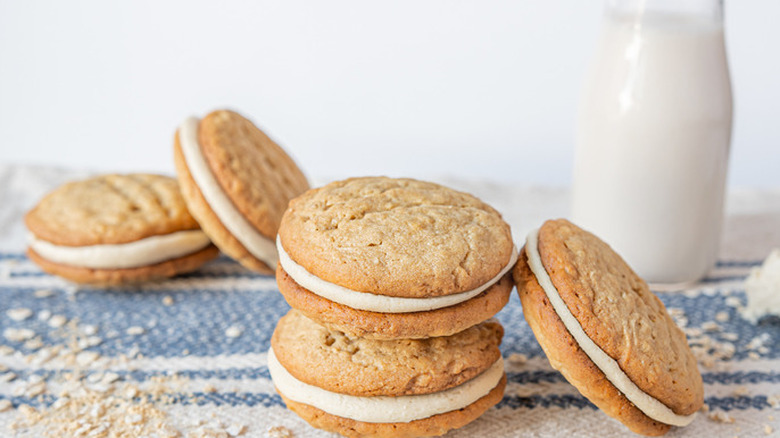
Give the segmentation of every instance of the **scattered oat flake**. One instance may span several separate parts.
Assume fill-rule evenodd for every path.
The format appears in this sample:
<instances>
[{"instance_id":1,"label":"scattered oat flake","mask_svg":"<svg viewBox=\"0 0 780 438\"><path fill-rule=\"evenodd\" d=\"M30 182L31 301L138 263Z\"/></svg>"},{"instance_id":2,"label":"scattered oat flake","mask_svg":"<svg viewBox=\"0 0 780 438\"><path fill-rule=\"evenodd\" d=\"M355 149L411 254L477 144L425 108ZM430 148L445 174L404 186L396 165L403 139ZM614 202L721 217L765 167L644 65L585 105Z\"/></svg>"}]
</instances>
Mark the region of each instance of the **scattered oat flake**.
<instances>
[{"instance_id":1,"label":"scattered oat flake","mask_svg":"<svg viewBox=\"0 0 780 438\"><path fill-rule=\"evenodd\" d=\"M511 353L507 358L510 363L519 364L523 364L527 362L527 356L523 354L517 353Z\"/></svg>"},{"instance_id":2,"label":"scattered oat flake","mask_svg":"<svg viewBox=\"0 0 780 438\"><path fill-rule=\"evenodd\" d=\"M99 358L100 354L96 352L92 351L81 351L76 356L76 362L81 366L88 366Z\"/></svg>"},{"instance_id":3,"label":"scattered oat flake","mask_svg":"<svg viewBox=\"0 0 780 438\"><path fill-rule=\"evenodd\" d=\"M233 424L231 425L225 429L225 432L232 437L236 437L242 435L246 430L246 425L240 424Z\"/></svg>"},{"instance_id":4,"label":"scattered oat flake","mask_svg":"<svg viewBox=\"0 0 780 438\"><path fill-rule=\"evenodd\" d=\"M137 326L132 326L126 329L126 334L129 335L134 336L141 335L145 333L145 329L143 327Z\"/></svg>"},{"instance_id":5,"label":"scattered oat flake","mask_svg":"<svg viewBox=\"0 0 780 438\"><path fill-rule=\"evenodd\" d=\"M725 412L723 411L713 411L708 414L708 418L712 420L717 422L731 424L735 422L735 419Z\"/></svg>"},{"instance_id":6,"label":"scattered oat flake","mask_svg":"<svg viewBox=\"0 0 780 438\"><path fill-rule=\"evenodd\" d=\"M174 300L173 299L170 295L165 295L162 300L162 304L166 306L170 306L174 304Z\"/></svg>"},{"instance_id":7,"label":"scattered oat flake","mask_svg":"<svg viewBox=\"0 0 780 438\"><path fill-rule=\"evenodd\" d=\"M46 289L41 289L43 290L39 290L35 291L33 295L37 298L44 298L52 296L54 293L53 291Z\"/></svg>"},{"instance_id":8,"label":"scattered oat flake","mask_svg":"<svg viewBox=\"0 0 780 438\"><path fill-rule=\"evenodd\" d=\"M720 331L720 326L716 323L713 321L707 321L702 324L702 329L708 332Z\"/></svg>"},{"instance_id":9,"label":"scattered oat flake","mask_svg":"<svg viewBox=\"0 0 780 438\"><path fill-rule=\"evenodd\" d=\"M97 383L101 381L105 375L101 372L94 372L88 375L87 374L86 381L89 383Z\"/></svg>"},{"instance_id":10,"label":"scattered oat flake","mask_svg":"<svg viewBox=\"0 0 780 438\"><path fill-rule=\"evenodd\" d=\"M292 431L287 428L283 426L274 426L267 431L267 435L272 438L292 438L294 435Z\"/></svg>"},{"instance_id":11,"label":"scattered oat flake","mask_svg":"<svg viewBox=\"0 0 780 438\"><path fill-rule=\"evenodd\" d=\"M206 384L203 389L204 392L209 393L215 393L217 390L215 386L211 384Z\"/></svg>"},{"instance_id":12,"label":"scattered oat flake","mask_svg":"<svg viewBox=\"0 0 780 438\"><path fill-rule=\"evenodd\" d=\"M23 404L18 407L18 409L24 416L31 417L37 414L37 410L31 406L24 404Z\"/></svg>"},{"instance_id":13,"label":"scattered oat flake","mask_svg":"<svg viewBox=\"0 0 780 438\"><path fill-rule=\"evenodd\" d=\"M0 401L0 412L4 412L9 410L13 407L12 403L9 400L3 399L1 400Z\"/></svg>"},{"instance_id":14,"label":"scattered oat flake","mask_svg":"<svg viewBox=\"0 0 780 438\"><path fill-rule=\"evenodd\" d=\"M125 417L125 423L134 425L137 424L141 423L144 419L143 415L137 414L132 414Z\"/></svg>"},{"instance_id":15,"label":"scattered oat flake","mask_svg":"<svg viewBox=\"0 0 780 438\"><path fill-rule=\"evenodd\" d=\"M51 311L47 310L40 310L42 311L38 312L37 318L42 321L47 321L52 315Z\"/></svg>"},{"instance_id":16,"label":"scattered oat flake","mask_svg":"<svg viewBox=\"0 0 780 438\"><path fill-rule=\"evenodd\" d=\"M243 332L242 328L234 325L230 327L225 331L225 335L231 338L235 338L241 336Z\"/></svg>"},{"instance_id":17,"label":"scattered oat flake","mask_svg":"<svg viewBox=\"0 0 780 438\"><path fill-rule=\"evenodd\" d=\"M0 383L6 383L14 380L17 376L15 373L11 372L6 372L8 373L0 374Z\"/></svg>"},{"instance_id":18,"label":"scattered oat flake","mask_svg":"<svg viewBox=\"0 0 780 438\"><path fill-rule=\"evenodd\" d=\"M15 397L21 397L25 394L27 387L24 385L17 385L13 390L11 394Z\"/></svg>"},{"instance_id":19,"label":"scattered oat flake","mask_svg":"<svg viewBox=\"0 0 780 438\"><path fill-rule=\"evenodd\" d=\"M77 344L80 349L84 349L95 346L99 345L103 342L102 338L95 336L91 336L87 338L78 339Z\"/></svg>"},{"instance_id":20,"label":"scattered oat flake","mask_svg":"<svg viewBox=\"0 0 780 438\"><path fill-rule=\"evenodd\" d=\"M721 322L725 322L729 320L729 313L724 311L723 311L716 313L715 318L716 321Z\"/></svg>"},{"instance_id":21,"label":"scattered oat flake","mask_svg":"<svg viewBox=\"0 0 780 438\"><path fill-rule=\"evenodd\" d=\"M33 330L21 328L6 328L3 333L4 337L8 340L12 342L22 342L32 338L35 336L35 332Z\"/></svg>"},{"instance_id":22,"label":"scattered oat flake","mask_svg":"<svg viewBox=\"0 0 780 438\"><path fill-rule=\"evenodd\" d=\"M770 425L764 425L764 431L765 435L768 435L772 434L774 430L773 429Z\"/></svg>"},{"instance_id":23,"label":"scattered oat flake","mask_svg":"<svg viewBox=\"0 0 780 438\"><path fill-rule=\"evenodd\" d=\"M668 307L667 310L670 316L684 316L685 312L682 308Z\"/></svg>"},{"instance_id":24,"label":"scattered oat flake","mask_svg":"<svg viewBox=\"0 0 780 438\"><path fill-rule=\"evenodd\" d=\"M0 345L0 356L6 356L11 355L15 351L12 347L4 345Z\"/></svg>"},{"instance_id":25,"label":"scattered oat flake","mask_svg":"<svg viewBox=\"0 0 780 438\"><path fill-rule=\"evenodd\" d=\"M767 333L763 333L750 340L746 347L747 349L751 350L755 350L763 346L768 342L771 341L771 336Z\"/></svg>"},{"instance_id":26,"label":"scattered oat flake","mask_svg":"<svg viewBox=\"0 0 780 438\"><path fill-rule=\"evenodd\" d=\"M124 391L124 394L126 398L132 399L136 397L139 393L139 391L137 387L133 386L127 386Z\"/></svg>"},{"instance_id":27,"label":"scattered oat flake","mask_svg":"<svg viewBox=\"0 0 780 438\"><path fill-rule=\"evenodd\" d=\"M43 382L39 382L28 386L25 391L25 396L30 397L35 397L42 394L46 392L46 384Z\"/></svg>"},{"instance_id":28,"label":"scattered oat flake","mask_svg":"<svg viewBox=\"0 0 780 438\"><path fill-rule=\"evenodd\" d=\"M291 438L294 436L291 430L283 426L274 426L268 430L268 436L272 438Z\"/></svg>"},{"instance_id":29,"label":"scattered oat flake","mask_svg":"<svg viewBox=\"0 0 780 438\"><path fill-rule=\"evenodd\" d=\"M24 347L27 349L32 350L37 350L43 347L44 345L40 337L35 337L33 338L28 340L24 343Z\"/></svg>"},{"instance_id":30,"label":"scattered oat flake","mask_svg":"<svg viewBox=\"0 0 780 438\"><path fill-rule=\"evenodd\" d=\"M695 327L691 327L684 329L684 333L690 338L694 338L699 337L703 335L703 331L701 328Z\"/></svg>"},{"instance_id":31,"label":"scattered oat flake","mask_svg":"<svg viewBox=\"0 0 780 438\"><path fill-rule=\"evenodd\" d=\"M55 328L59 328L65 325L68 321L66 317L62 315L54 315L49 318L48 322L49 326Z\"/></svg>"},{"instance_id":32,"label":"scattered oat flake","mask_svg":"<svg viewBox=\"0 0 780 438\"><path fill-rule=\"evenodd\" d=\"M725 303L727 305L730 307L741 307L742 303L740 299L734 296L731 296L726 298Z\"/></svg>"},{"instance_id":33,"label":"scattered oat flake","mask_svg":"<svg viewBox=\"0 0 780 438\"><path fill-rule=\"evenodd\" d=\"M6 311L6 315L11 319L15 321L22 321L27 319L32 316L33 312L27 308L16 308L14 309L10 309Z\"/></svg>"},{"instance_id":34,"label":"scattered oat flake","mask_svg":"<svg viewBox=\"0 0 780 438\"><path fill-rule=\"evenodd\" d=\"M29 384L34 384L42 382L45 380L43 376L38 374L33 374L27 380Z\"/></svg>"},{"instance_id":35,"label":"scattered oat flake","mask_svg":"<svg viewBox=\"0 0 780 438\"><path fill-rule=\"evenodd\" d=\"M85 335L90 336L97 334L99 328L95 325L91 325L87 324L82 326L82 330Z\"/></svg>"}]
</instances>

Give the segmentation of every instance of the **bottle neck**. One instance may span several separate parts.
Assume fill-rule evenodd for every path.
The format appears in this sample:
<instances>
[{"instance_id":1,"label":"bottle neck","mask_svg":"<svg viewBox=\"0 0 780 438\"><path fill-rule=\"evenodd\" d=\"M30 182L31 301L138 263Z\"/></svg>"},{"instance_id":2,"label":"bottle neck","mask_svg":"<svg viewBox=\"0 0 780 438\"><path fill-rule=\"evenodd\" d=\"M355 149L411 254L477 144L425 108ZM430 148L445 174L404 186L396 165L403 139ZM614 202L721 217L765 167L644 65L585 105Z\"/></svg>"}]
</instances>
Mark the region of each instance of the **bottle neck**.
<instances>
[{"instance_id":1,"label":"bottle neck","mask_svg":"<svg viewBox=\"0 0 780 438\"><path fill-rule=\"evenodd\" d=\"M723 19L723 0L606 0L606 10L608 14L641 20L641 18L647 14L680 16L701 19L706 19L722 23Z\"/></svg>"}]
</instances>

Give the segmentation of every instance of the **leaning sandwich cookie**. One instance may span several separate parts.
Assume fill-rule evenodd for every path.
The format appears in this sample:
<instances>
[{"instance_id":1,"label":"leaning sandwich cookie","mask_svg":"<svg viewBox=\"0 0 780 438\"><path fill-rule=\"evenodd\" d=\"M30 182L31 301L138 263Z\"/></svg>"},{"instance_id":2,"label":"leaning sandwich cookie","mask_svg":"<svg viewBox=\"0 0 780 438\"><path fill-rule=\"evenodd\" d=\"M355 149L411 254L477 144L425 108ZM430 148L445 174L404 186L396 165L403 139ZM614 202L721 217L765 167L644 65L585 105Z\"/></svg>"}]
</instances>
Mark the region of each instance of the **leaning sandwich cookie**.
<instances>
[{"instance_id":1,"label":"leaning sandwich cookie","mask_svg":"<svg viewBox=\"0 0 780 438\"><path fill-rule=\"evenodd\" d=\"M607 414L619 420L634 432L647 435L662 435L672 427L688 425L703 404L703 384L696 362L683 333L674 323L662 303L649 289L646 283L603 241L565 220L546 221L539 230L530 233L514 272L525 317L551 364L586 397Z\"/></svg>"},{"instance_id":2,"label":"leaning sandwich cookie","mask_svg":"<svg viewBox=\"0 0 780 438\"><path fill-rule=\"evenodd\" d=\"M376 340L354 337L318 324L297 311L292 310L279 321L272 337L268 358L269 370L275 386L288 407L313 426L348 436L407 437L439 435L472 422L502 398L506 380L499 346L504 331L498 322L487 321L452 336L412 340Z\"/></svg>"},{"instance_id":3,"label":"leaning sandwich cookie","mask_svg":"<svg viewBox=\"0 0 780 438\"><path fill-rule=\"evenodd\" d=\"M45 196L25 217L25 223L30 233L29 238L28 256L45 271L79 283L110 285L164 278L193 270L217 255L218 251L188 212L175 179L166 176L146 174L106 175L65 184Z\"/></svg>"},{"instance_id":4,"label":"leaning sandwich cookie","mask_svg":"<svg viewBox=\"0 0 780 438\"><path fill-rule=\"evenodd\" d=\"M311 190L292 200L281 222L277 244L280 259L277 269L277 284L288 303L314 320L354 335L379 339L420 338L451 335L492 317L507 303L513 285L510 272L517 256L509 227L498 212L475 197L436 184L409 179L397 179L382 177L365 177L339 181Z\"/></svg>"},{"instance_id":5,"label":"leaning sandwich cookie","mask_svg":"<svg viewBox=\"0 0 780 438\"><path fill-rule=\"evenodd\" d=\"M211 239L222 251L248 268L266 274L273 273L278 260L274 240L280 220L289 200L309 188L306 178L286 152L250 121L234 111L217 110L200 119L190 117L182 123L175 136L174 159L184 198L192 214Z\"/></svg>"}]
</instances>

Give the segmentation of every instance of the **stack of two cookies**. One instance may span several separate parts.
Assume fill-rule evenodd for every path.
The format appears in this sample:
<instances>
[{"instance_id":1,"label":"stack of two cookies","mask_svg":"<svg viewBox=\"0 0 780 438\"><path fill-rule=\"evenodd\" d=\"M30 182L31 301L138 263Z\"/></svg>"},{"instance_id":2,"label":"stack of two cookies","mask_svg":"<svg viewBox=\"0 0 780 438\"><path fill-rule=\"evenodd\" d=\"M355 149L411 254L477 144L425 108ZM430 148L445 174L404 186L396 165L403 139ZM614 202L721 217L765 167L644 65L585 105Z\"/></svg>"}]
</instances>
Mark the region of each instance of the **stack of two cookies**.
<instances>
[{"instance_id":1,"label":"stack of two cookies","mask_svg":"<svg viewBox=\"0 0 780 438\"><path fill-rule=\"evenodd\" d=\"M277 241L280 262L277 268L278 287L293 309L279 321L272 338L267 362L275 386L289 408L316 427L350 436L436 436L471 422L502 398L506 381L500 349L503 327L490 318L506 304L513 286L510 271L517 257L509 228L498 212L474 197L433 184L408 179L358 178L334 183L307 192L292 201L282 220Z\"/></svg>"}]
</instances>

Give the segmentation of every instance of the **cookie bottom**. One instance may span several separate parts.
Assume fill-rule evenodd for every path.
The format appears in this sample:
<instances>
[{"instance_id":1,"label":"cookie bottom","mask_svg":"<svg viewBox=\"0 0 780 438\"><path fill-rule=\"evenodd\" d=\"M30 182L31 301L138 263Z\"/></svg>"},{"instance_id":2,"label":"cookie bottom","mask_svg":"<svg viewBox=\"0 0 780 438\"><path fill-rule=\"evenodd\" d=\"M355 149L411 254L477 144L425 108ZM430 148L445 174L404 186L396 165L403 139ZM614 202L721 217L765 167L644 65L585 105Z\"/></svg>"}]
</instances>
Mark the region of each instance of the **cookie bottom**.
<instances>
[{"instance_id":1,"label":"cookie bottom","mask_svg":"<svg viewBox=\"0 0 780 438\"><path fill-rule=\"evenodd\" d=\"M448 336L462 331L492 317L505 306L509 299L513 285L511 273L507 274L495 284L479 295L471 299L453 306L423 312L401 313L382 313L355 309L326 299L302 287L293 280L279 264L276 273L277 283L281 292L290 306L302 312L309 318L329 327L355 336L373 339L416 339L440 336Z\"/></svg>"},{"instance_id":2,"label":"cookie bottom","mask_svg":"<svg viewBox=\"0 0 780 438\"><path fill-rule=\"evenodd\" d=\"M185 201L190 212L213 242L224 253L248 269L267 275L273 275L274 268L252 255L226 228L208 204L193 178L186 163L181 147L178 132L175 137L174 158L178 179Z\"/></svg>"},{"instance_id":3,"label":"cookie bottom","mask_svg":"<svg viewBox=\"0 0 780 438\"><path fill-rule=\"evenodd\" d=\"M165 278L192 271L209 261L217 257L219 251L214 245L210 244L208 246L196 252L180 257L151 265L133 268L115 269L97 269L73 266L56 263L44 258L28 247L27 256L45 272L65 278L73 282L98 286L109 286L146 281Z\"/></svg>"},{"instance_id":4,"label":"cookie bottom","mask_svg":"<svg viewBox=\"0 0 780 438\"><path fill-rule=\"evenodd\" d=\"M557 370L588 399L608 415L620 421L635 433L650 436L660 436L669 431L671 426L654 420L646 415L625 397L607 378L604 374L590 359L573 338L553 308L545 293L528 266L527 256L523 247L515 271L515 279L525 318L553 368Z\"/></svg>"},{"instance_id":5,"label":"cookie bottom","mask_svg":"<svg viewBox=\"0 0 780 438\"><path fill-rule=\"evenodd\" d=\"M309 405L292 401L279 393L289 409L294 412L314 427L343 435L350 438L369 437L389 438L438 436L444 434L450 430L462 427L475 420L491 407L497 404L503 397L507 379L505 374L496 387L487 394L473 403L461 409L436 415L426 418L405 423L367 423L333 415Z\"/></svg>"}]
</instances>

